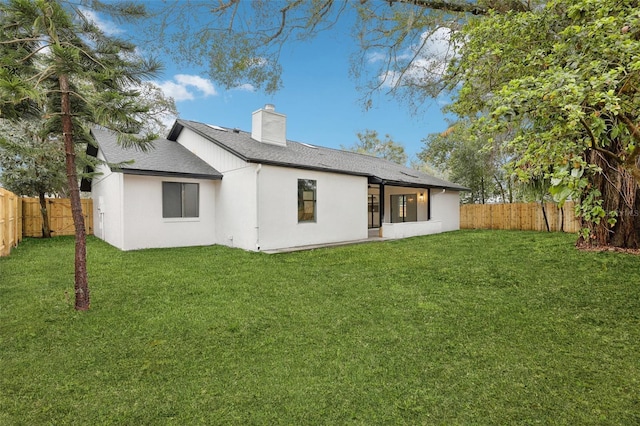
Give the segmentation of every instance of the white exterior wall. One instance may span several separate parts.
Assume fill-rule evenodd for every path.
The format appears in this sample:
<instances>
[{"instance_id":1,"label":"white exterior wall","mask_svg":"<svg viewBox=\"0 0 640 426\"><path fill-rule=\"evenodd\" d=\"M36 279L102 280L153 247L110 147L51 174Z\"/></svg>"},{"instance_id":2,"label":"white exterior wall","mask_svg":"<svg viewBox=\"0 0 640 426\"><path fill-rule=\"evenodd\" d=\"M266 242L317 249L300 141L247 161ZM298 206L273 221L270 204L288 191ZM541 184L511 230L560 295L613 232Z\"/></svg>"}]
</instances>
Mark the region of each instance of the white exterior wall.
<instances>
[{"instance_id":1,"label":"white exterior wall","mask_svg":"<svg viewBox=\"0 0 640 426\"><path fill-rule=\"evenodd\" d=\"M215 203L216 207L215 242L219 244L254 251L355 240L367 239L367 179L362 177L248 163L185 127L177 141L223 174L223 178L216 194ZM298 179L312 179L317 181L317 222L297 224L297 185Z\"/></svg>"},{"instance_id":2,"label":"white exterior wall","mask_svg":"<svg viewBox=\"0 0 640 426\"><path fill-rule=\"evenodd\" d=\"M256 164L247 164L245 167L225 172L216 199L216 240L218 244L250 250L256 250Z\"/></svg>"},{"instance_id":3,"label":"white exterior wall","mask_svg":"<svg viewBox=\"0 0 640 426\"><path fill-rule=\"evenodd\" d=\"M124 238L123 250L131 250L147 248L177 247L215 244L215 198L217 181L168 177L124 175L123 207L124 221ZM162 185L163 181L172 182L199 183L199 217L193 218L162 218Z\"/></svg>"},{"instance_id":4,"label":"white exterior wall","mask_svg":"<svg viewBox=\"0 0 640 426\"><path fill-rule=\"evenodd\" d=\"M198 245L209 245L215 243L215 207L216 187L219 181L148 176L128 175L118 172L111 172L108 167L101 165L95 170L103 174L94 177L92 181L92 195L94 206L94 235L121 250L129 250L149 248L191 246ZM162 181L199 183L199 218L162 218ZM103 156L99 151L98 158L104 160Z\"/></svg>"},{"instance_id":5,"label":"white exterior wall","mask_svg":"<svg viewBox=\"0 0 640 426\"><path fill-rule=\"evenodd\" d=\"M185 127L181 132L176 142L178 142L217 170L221 172L226 177L226 172L247 167L248 163L212 142L204 138L190 129Z\"/></svg>"},{"instance_id":6,"label":"white exterior wall","mask_svg":"<svg viewBox=\"0 0 640 426\"><path fill-rule=\"evenodd\" d=\"M367 178L247 163L245 167L226 172L216 197L216 243L253 251L274 249L363 239L367 239ZM312 179L317 181L317 222L298 223L297 214L297 189L298 179Z\"/></svg>"},{"instance_id":7,"label":"white exterior wall","mask_svg":"<svg viewBox=\"0 0 640 426\"><path fill-rule=\"evenodd\" d=\"M259 249L264 250L366 239L368 235L367 222L367 178L333 173L269 166L262 166L258 174L259 200L260 209L257 213L259 217ZM316 181L316 221L298 223L298 179L310 179Z\"/></svg>"},{"instance_id":8,"label":"white exterior wall","mask_svg":"<svg viewBox=\"0 0 640 426\"><path fill-rule=\"evenodd\" d=\"M431 214L432 220L442 222L442 227L441 232L451 231L460 229L460 197L458 191L435 189L431 189Z\"/></svg>"},{"instance_id":9,"label":"white exterior wall","mask_svg":"<svg viewBox=\"0 0 640 426\"><path fill-rule=\"evenodd\" d=\"M431 221L396 223L383 223L383 237L394 239L405 238L424 235L434 234L442 232L442 222L440 221L430 220Z\"/></svg>"},{"instance_id":10,"label":"white exterior wall","mask_svg":"<svg viewBox=\"0 0 640 426\"><path fill-rule=\"evenodd\" d=\"M215 243L232 247L237 247L249 250L256 250L256 169L257 165L246 162L188 128L184 128L181 132L177 141L223 174L223 178L218 187L215 199L216 210L215 231L214 237Z\"/></svg>"},{"instance_id":11,"label":"white exterior wall","mask_svg":"<svg viewBox=\"0 0 640 426\"><path fill-rule=\"evenodd\" d=\"M102 173L95 176L92 180L92 188L94 231L95 236L118 248L123 249L123 204L122 200L123 194L123 177L122 173L113 173L106 165L101 165L96 168L96 173ZM99 153L98 158L104 161L104 157Z\"/></svg>"}]
</instances>

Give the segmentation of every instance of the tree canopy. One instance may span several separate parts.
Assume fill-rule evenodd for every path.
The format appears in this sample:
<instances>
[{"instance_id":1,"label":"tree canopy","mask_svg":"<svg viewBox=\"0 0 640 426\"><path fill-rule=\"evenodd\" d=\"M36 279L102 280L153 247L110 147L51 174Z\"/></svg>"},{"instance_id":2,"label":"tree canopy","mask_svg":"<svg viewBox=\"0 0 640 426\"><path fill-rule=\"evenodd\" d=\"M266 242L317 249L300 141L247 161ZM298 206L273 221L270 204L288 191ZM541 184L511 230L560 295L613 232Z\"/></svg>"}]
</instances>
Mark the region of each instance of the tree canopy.
<instances>
[{"instance_id":1,"label":"tree canopy","mask_svg":"<svg viewBox=\"0 0 640 426\"><path fill-rule=\"evenodd\" d=\"M424 140L425 148L417 154L421 161L432 166L443 174L447 179L468 187L471 191L460 194L462 201L470 203L509 202L513 200L513 192L512 183L504 167L507 160L493 145L487 147L487 139L481 134L476 134L467 121L460 121L455 123L444 132L430 135Z\"/></svg>"},{"instance_id":2,"label":"tree canopy","mask_svg":"<svg viewBox=\"0 0 640 426\"><path fill-rule=\"evenodd\" d=\"M385 135L384 140L380 139L377 131L373 130L366 130L363 132L358 132L357 135L359 142L351 146L347 147L342 146L342 148L350 151L386 159L401 165L406 165L408 157L403 145L394 141L389 134Z\"/></svg>"},{"instance_id":3,"label":"tree canopy","mask_svg":"<svg viewBox=\"0 0 640 426\"><path fill-rule=\"evenodd\" d=\"M42 221L42 237L47 238L51 237L47 207L45 198L47 194L54 194L64 192L66 185L66 177L64 151L61 140L54 138L50 138L42 120L32 118L11 123L0 118L0 182L6 188L19 195L24 196L38 197L40 201Z\"/></svg>"},{"instance_id":4,"label":"tree canopy","mask_svg":"<svg viewBox=\"0 0 640 426\"><path fill-rule=\"evenodd\" d=\"M501 148L513 156L512 167L518 178L524 182L545 178L550 180L552 193L559 202L570 197L580 202L578 212L585 221L584 243L637 247L640 241L640 227L637 220L640 173L638 158L640 99L638 85L640 74L640 8L635 1L554 0L541 7L526 12L492 13L482 19L470 19L459 35L465 39L459 55L449 68L450 85L459 85L458 97L450 110L474 120L477 130L490 137L509 131L513 136L501 144Z\"/></svg>"},{"instance_id":5,"label":"tree canopy","mask_svg":"<svg viewBox=\"0 0 640 426\"><path fill-rule=\"evenodd\" d=\"M380 1L375 0L265 1L226 0L212 4L207 2L174 0L166 3L164 11L158 11L159 20L148 30L147 36L181 61L187 60L207 68L211 78L228 88L247 83L267 92L276 92L282 85L282 69L279 59L282 48L288 43L310 39L322 31L332 31L341 19L352 23L351 36L358 40L360 48L353 56L351 73L362 90L364 105L370 105L372 95L380 90L390 91L414 106L443 89L442 76L448 62L456 53L450 41L451 32L461 29L465 16L486 15L492 11L529 10L537 3L531 0L481 0L474 2L454 0L402 0Z\"/></svg>"},{"instance_id":6,"label":"tree canopy","mask_svg":"<svg viewBox=\"0 0 640 426\"><path fill-rule=\"evenodd\" d=\"M76 144L91 143L89 132L92 125L100 125L117 132L120 143L139 146L144 149L155 136L152 132L144 131L150 106L138 102L139 92L136 87L159 70L158 62L140 57L133 44L106 34L94 24L76 3L52 0L11 0L0 3L0 117L15 123L21 120L42 119L46 130L39 135L44 139L58 140L63 143L68 193L71 199L76 239L75 268L75 307L79 310L89 309L90 300L86 267L86 234L80 201L75 148ZM93 6L124 19L142 16L143 9L134 3L109 3L92 2Z\"/></svg>"},{"instance_id":7,"label":"tree canopy","mask_svg":"<svg viewBox=\"0 0 640 426\"><path fill-rule=\"evenodd\" d=\"M42 136L42 129L35 120L23 121L16 125L7 125L6 121L2 120L0 126L1 133L0 138L0 182L9 190L19 195L36 197L42 194L52 194L64 191L66 184L66 176L64 164L64 152L61 141L55 139L49 140L46 135Z\"/></svg>"}]
</instances>

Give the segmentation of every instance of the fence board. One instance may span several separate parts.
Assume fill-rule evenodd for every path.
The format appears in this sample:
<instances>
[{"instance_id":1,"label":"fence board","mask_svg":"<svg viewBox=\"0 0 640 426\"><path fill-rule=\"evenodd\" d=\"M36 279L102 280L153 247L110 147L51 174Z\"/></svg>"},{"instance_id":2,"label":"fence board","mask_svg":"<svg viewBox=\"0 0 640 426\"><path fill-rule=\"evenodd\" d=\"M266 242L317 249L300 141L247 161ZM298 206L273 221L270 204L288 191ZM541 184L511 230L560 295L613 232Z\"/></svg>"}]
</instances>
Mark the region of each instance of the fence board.
<instances>
[{"instance_id":1,"label":"fence board","mask_svg":"<svg viewBox=\"0 0 640 426\"><path fill-rule=\"evenodd\" d=\"M460 212L460 228L465 229L495 229L526 230L547 231L546 226L540 203L513 203L511 204L471 204L461 205ZM578 232L581 227L580 220L574 215L574 202L566 202L562 210L554 203L544 203L550 230L572 233Z\"/></svg>"},{"instance_id":2,"label":"fence board","mask_svg":"<svg viewBox=\"0 0 640 426\"><path fill-rule=\"evenodd\" d=\"M51 231L53 236L70 235L74 235L75 231L71 208L71 204L69 199L54 198L47 198L47 208ZM35 198L22 198L23 225L23 232L24 236L33 237L42 237L42 219L40 209L39 199ZM91 199L82 199L81 202L87 235L93 234L93 203Z\"/></svg>"},{"instance_id":3,"label":"fence board","mask_svg":"<svg viewBox=\"0 0 640 426\"><path fill-rule=\"evenodd\" d=\"M11 247L8 243L9 235L8 218L9 208L9 195L7 190L0 189L0 256L6 256L9 254Z\"/></svg>"},{"instance_id":4,"label":"fence board","mask_svg":"<svg viewBox=\"0 0 640 426\"><path fill-rule=\"evenodd\" d=\"M20 219L19 198L18 196L0 187L0 256L6 256L10 254L11 248L16 246L22 240L22 229L19 223Z\"/></svg>"}]
</instances>

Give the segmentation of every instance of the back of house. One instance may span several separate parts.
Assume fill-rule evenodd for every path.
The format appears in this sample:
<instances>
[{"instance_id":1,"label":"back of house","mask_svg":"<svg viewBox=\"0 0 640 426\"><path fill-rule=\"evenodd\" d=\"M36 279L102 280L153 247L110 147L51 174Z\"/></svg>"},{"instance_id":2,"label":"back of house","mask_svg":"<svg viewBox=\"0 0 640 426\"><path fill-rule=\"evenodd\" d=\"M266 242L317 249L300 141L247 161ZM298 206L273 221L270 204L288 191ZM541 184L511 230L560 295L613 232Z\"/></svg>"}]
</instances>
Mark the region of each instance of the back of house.
<instances>
[{"instance_id":1,"label":"back of house","mask_svg":"<svg viewBox=\"0 0 640 426\"><path fill-rule=\"evenodd\" d=\"M255 251L266 251L365 240L369 237L398 238L437 233L459 229L459 193L464 187L376 157L292 141L286 138L286 117L269 105L253 113L251 132L179 119L175 122L167 138L154 141L154 149L146 152L123 148L111 132L97 128L92 132L97 144L89 153L103 161L90 185L94 202L94 235L123 250L219 244Z\"/></svg>"}]
</instances>

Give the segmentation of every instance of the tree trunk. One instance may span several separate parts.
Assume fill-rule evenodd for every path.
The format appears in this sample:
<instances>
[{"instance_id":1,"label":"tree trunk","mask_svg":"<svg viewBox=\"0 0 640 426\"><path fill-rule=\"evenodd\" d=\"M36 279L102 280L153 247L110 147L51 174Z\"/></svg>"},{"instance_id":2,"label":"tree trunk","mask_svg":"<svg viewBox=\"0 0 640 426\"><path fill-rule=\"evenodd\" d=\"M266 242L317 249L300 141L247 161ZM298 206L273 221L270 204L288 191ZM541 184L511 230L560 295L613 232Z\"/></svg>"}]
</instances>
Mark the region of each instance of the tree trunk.
<instances>
[{"instance_id":1,"label":"tree trunk","mask_svg":"<svg viewBox=\"0 0 640 426\"><path fill-rule=\"evenodd\" d=\"M632 174L620 165L610 162L601 154L595 151L590 151L588 161L601 167L603 172L593 178L593 185L600 190L603 202L602 207L606 212L613 211L617 213L616 222L613 226L609 225L606 217L597 224L583 221L583 227L589 229L589 238L580 237L577 243L578 246L607 246L636 249L640 247L640 189Z\"/></svg>"},{"instance_id":2,"label":"tree trunk","mask_svg":"<svg viewBox=\"0 0 640 426\"><path fill-rule=\"evenodd\" d=\"M84 220L82 209L76 167L73 134L73 123L71 115L71 110L68 75L59 75L59 82L61 93L61 115L65 153L65 161L70 200L71 200L72 215L75 229L75 310L88 310L90 306L90 300L86 262L86 233Z\"/></svg>"},{"instance_id":3,"label":"tree trunk","mask_svg":"<svg viewBox=\"0 0 640 426\"><path fill-rule=\"evenodd\" d=\"M540 203L544 220L546 226L547 232L551 232L550 227L547 216L546 211L544 200L541 200Z\"/></svg>"},{"instance_id":4,"label":"tree trunk","mask_svg":"<svg viewBox=\"0 0 640 426\"><path fill-rule=\"evenodd\" d=\"M51 238L51 233L48 214L45 193L41 192L40 191L39 196L40 209L42 218L42 238Z\"/></svg>"},{"instance_id":5,"label":"tree trunk","mask_svg":"<svg viewBox=\"0 0 640 426\"><path fill-rule=\"evenodd\" d=\"M503 185L502 184L496 175L493 176L499 189L501 196L502 200L501 201L502 203L506 203L507 201Z\"/></svg>"}]
</instances>

